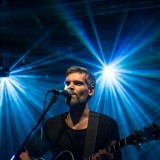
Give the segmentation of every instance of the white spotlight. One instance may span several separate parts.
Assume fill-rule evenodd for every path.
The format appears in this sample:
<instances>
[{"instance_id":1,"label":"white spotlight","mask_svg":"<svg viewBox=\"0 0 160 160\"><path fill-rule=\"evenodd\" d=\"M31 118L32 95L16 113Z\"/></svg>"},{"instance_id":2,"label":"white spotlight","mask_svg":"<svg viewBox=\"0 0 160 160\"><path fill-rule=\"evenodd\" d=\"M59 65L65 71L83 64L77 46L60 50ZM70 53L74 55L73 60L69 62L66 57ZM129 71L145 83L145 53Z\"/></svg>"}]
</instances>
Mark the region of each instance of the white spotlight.
<instances>
[{"instance_id":1,"label":"white spotlight","mask_svg":"<svg viewBox=\"0 0 160 160\"><path fill-rule=\"evenodd\" d=\"M104 74L105 79L111 80L115 78L115 69L111 66L105 66L103 72L103 76Z\"/></svg>"}]
</instances>

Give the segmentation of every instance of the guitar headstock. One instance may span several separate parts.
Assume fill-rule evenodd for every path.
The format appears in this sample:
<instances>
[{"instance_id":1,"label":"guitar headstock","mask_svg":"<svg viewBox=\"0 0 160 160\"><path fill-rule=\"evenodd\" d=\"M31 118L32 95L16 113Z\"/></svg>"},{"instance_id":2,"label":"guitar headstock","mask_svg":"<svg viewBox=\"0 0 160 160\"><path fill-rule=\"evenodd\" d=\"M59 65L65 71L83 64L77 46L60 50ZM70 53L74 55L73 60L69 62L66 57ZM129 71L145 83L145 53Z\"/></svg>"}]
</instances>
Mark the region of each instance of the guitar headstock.
<instances>
[{"instance_id":1,"label":"guitar headstock","mask_svg":"<svg viewBox=\"0 0 160 160\"><path fill-rule=\"evenodd\" d=\"M155 123L151 123L153 124L148 127L145 126L143 130L135 131L126 138L126 141L127 145L133 145L138 146L139 144L146 143L150 141L156 140L160 139L160 126L159 126Z\"/></svg>"}]
</instances>

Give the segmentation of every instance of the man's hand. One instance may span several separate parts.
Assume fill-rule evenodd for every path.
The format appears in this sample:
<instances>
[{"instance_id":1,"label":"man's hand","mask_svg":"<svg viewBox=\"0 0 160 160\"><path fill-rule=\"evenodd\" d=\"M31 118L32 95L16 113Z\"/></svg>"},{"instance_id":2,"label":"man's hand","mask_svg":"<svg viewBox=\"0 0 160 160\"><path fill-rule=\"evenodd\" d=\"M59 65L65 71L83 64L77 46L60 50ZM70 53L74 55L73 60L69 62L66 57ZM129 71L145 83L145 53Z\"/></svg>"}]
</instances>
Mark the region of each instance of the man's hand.
<instances>
[{"instance_id":1,"label":"man's hand","mask_svg":"<svg viewBox=\"0 0 160 160\"><path fill-rule=\"evenodd\" d=\"M105 149L101 150L100 150L95 154L94 155L92 158L92 160L100 160L105 157L106 158L109 160L113 160L113 155L108 153Z\"/></svg>"},{"instance_id":2,"label":"man's hand","mask_svg":"<svg viewBox=\"0 0 160 160\"><path fill-rule=\"evenodd\" d=\"M19 155L20 160L21 159L22 160L31 160L27 151L23 152Z\"/></svg>"},{"instance_id":3,"label":"man's hand","mask_svg":"<svg viewBox=\"0 0 160 160\"><path fill-rule=\"evenodd\" d=\"M114 158L113 154L112 154L108 152L104 149L99 150L96 154L93 155L92 160L100 160L105 157L107 160L113 160ZM116 142L117 141L112 141L114 142L111 142L110 146L114 146Z\"/></svg>"}]
</instances>

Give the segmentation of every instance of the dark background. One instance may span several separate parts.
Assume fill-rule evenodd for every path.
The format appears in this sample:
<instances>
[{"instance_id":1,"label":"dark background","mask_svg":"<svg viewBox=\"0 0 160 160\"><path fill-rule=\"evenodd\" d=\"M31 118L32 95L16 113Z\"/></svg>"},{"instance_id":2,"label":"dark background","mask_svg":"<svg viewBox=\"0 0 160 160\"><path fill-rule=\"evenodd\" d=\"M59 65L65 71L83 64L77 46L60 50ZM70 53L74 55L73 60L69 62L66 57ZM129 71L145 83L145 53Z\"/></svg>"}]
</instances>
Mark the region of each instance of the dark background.
<instances>
[{"instance_id":1,"label":"dark background","mask_svg":"<svg viewBox=\"0 0 160 160\"><path fill-rule=\"evenodd\" d=\"M99 103L109 108L99 108L95 105L92 109L96 110L105 114L108 114L118 120L120 128L121 138L125 137L136 129L141 129L144 125L148 125L154 122L160 122L159 106L160 102L160 83L160 17L160 0L134 0L130 1L116 0L93 0L89 1L59 0L0 0L0 95L0 160L9 160L23 141L42 113L44 96L47 90L53 88L63 88L64 75L67 68L72 65L80 65L89 68L92 72L97 73L103 68L103 64L111 62L117 59L125 58L119 66L128 71L124 73L133 78L133 81L128 79L124 76L130 87L127 86L127 83L123 83L125 96L120 91L116 91L116 95L112 97L114 101L106 101L105 94L106 89L102 86L98 88L103 93ZM124 160L146 160L148 159L157 160L159 146L153 142L150 146L138 151L136 148L128 147L123 150ZM60 99L57 103L56 107L49 112L47 116L61 113L67 110L67 108ZM9 76L10 80L2 78ZM98 86L103 83L99 80ZM59 109L59 105L64 106ZM134 80L134 85L131 84Z\"/></svg>"}]
</instances>

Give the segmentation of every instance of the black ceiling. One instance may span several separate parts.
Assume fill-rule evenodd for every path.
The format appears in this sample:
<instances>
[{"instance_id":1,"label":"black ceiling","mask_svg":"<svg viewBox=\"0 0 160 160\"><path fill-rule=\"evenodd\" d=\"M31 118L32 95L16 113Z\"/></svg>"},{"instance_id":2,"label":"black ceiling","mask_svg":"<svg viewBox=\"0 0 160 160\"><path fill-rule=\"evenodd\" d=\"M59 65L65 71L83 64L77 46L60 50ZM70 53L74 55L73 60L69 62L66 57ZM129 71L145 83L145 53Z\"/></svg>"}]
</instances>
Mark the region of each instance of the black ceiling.
<instances>
[{"instance_id":1,"label":"black ceiling","mask_svg":"<svg viewBox=\"0 0 160 160\"><path fill-rule=\"evenodd\" d=\"M90 56L85 49L84 45L79 40L73 31L72 24L73 20L80 30L78 31L83 33L85 30L85 33L95 48L97 47L96 38L91 23L91 19L89 19L89 14L91 12L102 44L107 42L106 53L111 51L113 46L112 45L118 33L119 28L124 16L127 16L122 32L129 33L131 25L136 30L142 29L149 20L156 16L160 17L160 0L134 0L130 1L112 0L114 1L106 0L77 1L71 0L36 0L0 0L0 65L5 68L9 69L16 61L20 60L23 62L18 65L22 65L25 63L30 63L45 56L49 55L55 51L65 52L62 55L55 52L56 57L68 54L68 56L74 56L69 54L71 51L75 54L81 54L82 57L90 58ZM159 26L159 17L156 22ZM25 59L21 57L27 55Z\"/></svg>"}]
</instances>

